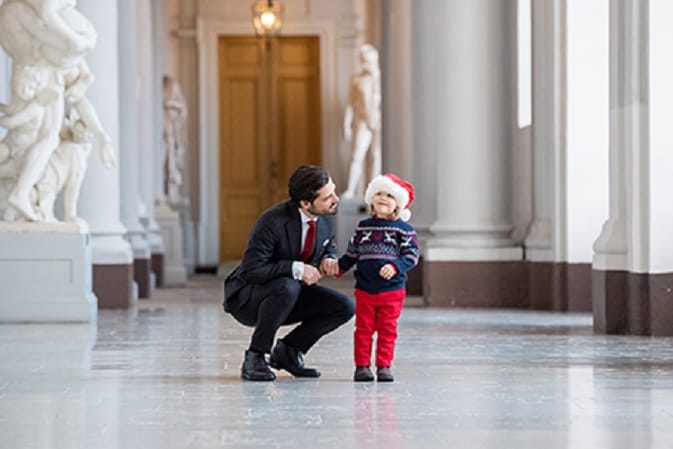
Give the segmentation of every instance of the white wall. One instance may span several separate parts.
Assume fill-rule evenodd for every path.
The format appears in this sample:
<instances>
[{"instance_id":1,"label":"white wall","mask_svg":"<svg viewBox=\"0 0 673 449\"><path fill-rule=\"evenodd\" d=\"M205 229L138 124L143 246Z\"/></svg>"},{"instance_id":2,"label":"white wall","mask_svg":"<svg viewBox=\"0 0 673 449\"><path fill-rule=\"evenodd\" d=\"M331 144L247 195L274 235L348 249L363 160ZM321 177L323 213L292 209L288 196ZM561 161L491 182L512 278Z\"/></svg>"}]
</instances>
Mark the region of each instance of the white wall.
<instances>
[{"instance_id":1,"label":"white wall","mask_svg":"<svg viewBox=\"0 0 673 449\"><path fill-rule=\"evenodd\" d=\"M592 243L600 233L602 224L608 215L609 193L608 163L609 149L609 0L568 0L567 5L567 151L566 155L567 177L566 183L567 201L567 261L571 263L590 263L593 256Z\"/></svg>"},{"instance_id":2,"label":"white wall","mask_svg":"<svg viewBox=\"0 0 673 449\"><path fill-rule=\"evenodd\" d=\"M532 33L531 0L517 0L517 53L516 57L517 65L517 123L519 128L524 128L529 127L532 123Z\"/></svg>"},{"instance_id":3,"label":"white wall","mask_svg":"<svg viewBox=\"0 0 673 449\"><path fill-rule=\"evenodd\" d=\"M645 267L650 273L673 272L673 81L673 58L671 58L671 44L673 40L673 27L670 23L673 19L673 3L669 0L650 0L650 14L649 18L650 34L650 46L649 50L650 64L649 90L650 144L650 158L644 164L649 164L650 178L650 211L649 267Z\"/></svg>"}]
</instances>

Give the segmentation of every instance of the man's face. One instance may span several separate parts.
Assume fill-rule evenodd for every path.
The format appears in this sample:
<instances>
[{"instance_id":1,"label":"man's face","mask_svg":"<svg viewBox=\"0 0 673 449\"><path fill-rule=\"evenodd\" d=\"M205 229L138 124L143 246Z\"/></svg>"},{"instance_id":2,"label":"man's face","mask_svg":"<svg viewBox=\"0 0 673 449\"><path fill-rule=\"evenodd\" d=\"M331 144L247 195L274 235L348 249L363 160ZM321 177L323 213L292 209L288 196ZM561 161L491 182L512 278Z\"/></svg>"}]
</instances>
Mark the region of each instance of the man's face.
<instances>
[{"instance_id":1,"label":"man's face","mask_svg":"<svg viewBox=\"0 0 673 449\"><path fill-rule=\"evenodd\" d=\"M318 197L311 202L303 201L300 203L302 210L309 215L313 216L326 215L332 215L336 214L339 201L339 198L336 193L336 187L333 181L330 179L327 184L318 191Z\"/></svg>"}]
</instances>

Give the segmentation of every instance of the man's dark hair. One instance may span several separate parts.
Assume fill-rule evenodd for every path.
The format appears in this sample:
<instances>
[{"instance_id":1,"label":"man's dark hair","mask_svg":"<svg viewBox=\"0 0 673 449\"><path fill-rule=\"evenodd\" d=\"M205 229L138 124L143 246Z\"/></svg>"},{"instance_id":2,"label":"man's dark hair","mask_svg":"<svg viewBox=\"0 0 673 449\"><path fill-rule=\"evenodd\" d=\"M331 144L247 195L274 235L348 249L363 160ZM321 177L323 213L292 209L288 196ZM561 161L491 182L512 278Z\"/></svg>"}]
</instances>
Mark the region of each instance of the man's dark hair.
<instances>
[{"instance_id":1,"label":"man's dark hair","mask_svg":"<svg viewBox=\"0 0 673 449\"><path fill-rule=\"evenodd\" d=\"M307 165L302 165L295 169L289 179L288 186L289 195L291 200L298 205L301 200L311 202L318 197L318 191L328 183L330 178L326 170L320 167Z\"/></svg>"}]
</instances>

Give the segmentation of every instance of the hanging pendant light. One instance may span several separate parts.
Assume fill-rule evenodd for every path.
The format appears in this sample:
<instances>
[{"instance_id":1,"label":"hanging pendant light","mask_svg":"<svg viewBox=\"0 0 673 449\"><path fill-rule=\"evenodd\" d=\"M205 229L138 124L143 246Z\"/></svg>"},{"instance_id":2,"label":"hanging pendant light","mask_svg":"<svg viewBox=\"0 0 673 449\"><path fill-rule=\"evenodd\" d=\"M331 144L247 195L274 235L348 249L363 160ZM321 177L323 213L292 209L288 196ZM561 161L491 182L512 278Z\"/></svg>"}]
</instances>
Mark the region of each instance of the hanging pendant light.
<instances>
[{"instance_id":1,"label":"hanging pendant light","mask_svg":"<svg viewBox=\"0 0 673 449\"><path fill-rule=\"evenodd\" d=\"M279 33L282 26L282 17L284 8L281 4L280 0L257 0L252 6L252 15L253 25L257 34L260 35L270 35Z\"/></svg>"}]
</instances>

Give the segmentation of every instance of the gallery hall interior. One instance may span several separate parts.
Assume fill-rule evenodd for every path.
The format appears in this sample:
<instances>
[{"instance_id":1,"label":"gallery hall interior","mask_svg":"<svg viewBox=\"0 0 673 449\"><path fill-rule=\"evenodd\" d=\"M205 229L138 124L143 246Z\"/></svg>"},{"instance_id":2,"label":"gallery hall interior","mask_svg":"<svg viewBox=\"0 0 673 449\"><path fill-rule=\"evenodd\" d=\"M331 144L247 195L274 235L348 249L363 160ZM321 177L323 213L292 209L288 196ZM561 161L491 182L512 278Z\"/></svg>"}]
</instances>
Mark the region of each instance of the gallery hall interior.
<instances>
[{"instance_id":1,"label":"gallery hall interior","mask_svg":"<svg viewBox=\"0 0 673 449\"><path fill-rule=\"evenodd\" d=\"M345 448L673 449L673 107L673 1L659 0L0 0L0 359L0 449Z\"/></svg>"}]
</instances>

